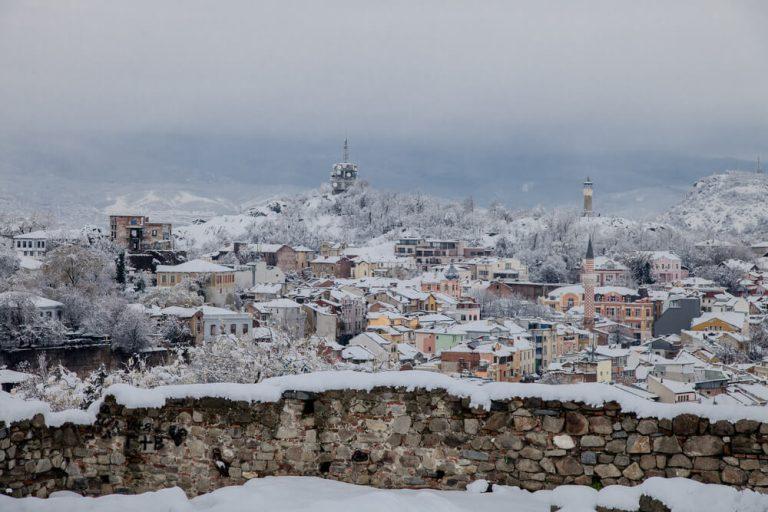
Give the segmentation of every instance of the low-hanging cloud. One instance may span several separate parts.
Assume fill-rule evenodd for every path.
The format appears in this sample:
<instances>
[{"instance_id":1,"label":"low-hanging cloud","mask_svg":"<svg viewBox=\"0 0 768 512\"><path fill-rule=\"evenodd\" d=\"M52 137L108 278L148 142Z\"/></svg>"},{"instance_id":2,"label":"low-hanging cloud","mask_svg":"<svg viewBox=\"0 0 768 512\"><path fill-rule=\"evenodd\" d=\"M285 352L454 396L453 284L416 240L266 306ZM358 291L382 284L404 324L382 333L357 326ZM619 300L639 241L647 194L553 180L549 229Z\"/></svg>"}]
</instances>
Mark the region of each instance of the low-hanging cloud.
<instances>
[{"instance_id":1,"label":"low-hanging cloud","mask_svg":"<svg viewBox=\"0 0 768 512\"><path fill-rule=\"evenodd\" d=\"M758 1L595 1L463 2L453 1L227 1L223 2L173 1L92 2L3 2L0 6L0 112L5 130L207 131L282 134L352 131L387 137L485 139L523 133L540 142L579 146L591 140L622 147L710 144L755 129L764 137L768 106L764 90L768 79L768 4Z\"/></svg>"},{"instance_id":2,"label":"low-hanging cloud","mask_svg":"<svg viewBox=\"0 0 768 512\"><path fill-rule=\"evenodd\" d=\"M472 148L457 165L454 155L446 168L461 174L472 172L476 154L501 148L546 154L566 151L590 155L609 150L682 151L693 155L751 157L762 151L768 155L768 65L768 3L759 0L603 1L574 2L563 0L497 1L406 0L382 2L363 0L290 0L258 1L134 0L130 2L77 1L61 2L0 0L0 141L36 140L77 141L93 137L174 136L198 141L250 137L266 141L312 141L313 148L349 134L357 146L432 151L432 160L421 155L410 165L403 153L396 156L403 176L440 163L440 148ZM520 161L509 167L531 171ZM294 163L296 174L305 162ZM310 155L298 142L297 151Z\"/></svg>"}]
</instances>

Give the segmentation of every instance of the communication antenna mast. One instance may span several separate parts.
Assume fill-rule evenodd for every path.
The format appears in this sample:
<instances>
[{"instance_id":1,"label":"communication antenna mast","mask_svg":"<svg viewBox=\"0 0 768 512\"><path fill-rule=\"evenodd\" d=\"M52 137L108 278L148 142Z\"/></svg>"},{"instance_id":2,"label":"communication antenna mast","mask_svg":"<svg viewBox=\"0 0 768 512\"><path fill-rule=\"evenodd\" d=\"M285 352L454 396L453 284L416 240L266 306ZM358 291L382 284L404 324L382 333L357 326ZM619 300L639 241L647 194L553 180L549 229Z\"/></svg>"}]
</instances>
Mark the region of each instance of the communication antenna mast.
<instances>
[{"instance_id":1,"label":"communication antenna mast","mask_svg":"<svg viewBox=\"0 0 768 512\"><path fill-rule=\"evenodd\" d=\"M343 155L342 162L345 163L349 162L349 149L348 140L349 139L345 138L343 149Z\"/></svg>"}]
</instances>

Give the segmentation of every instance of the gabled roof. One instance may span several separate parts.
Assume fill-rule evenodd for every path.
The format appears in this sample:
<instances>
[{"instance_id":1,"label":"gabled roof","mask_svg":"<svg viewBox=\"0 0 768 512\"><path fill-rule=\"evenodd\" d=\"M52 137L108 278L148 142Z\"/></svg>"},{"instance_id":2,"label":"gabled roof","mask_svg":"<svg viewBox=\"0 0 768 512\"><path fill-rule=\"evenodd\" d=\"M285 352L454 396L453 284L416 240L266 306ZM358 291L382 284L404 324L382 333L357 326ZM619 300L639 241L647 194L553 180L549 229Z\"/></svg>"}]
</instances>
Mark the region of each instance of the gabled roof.
<instances>
[{"instance_id":1,"label":"gabled roof","mask_svg":"<svg viewBox=\"0 0 768 512\"><path fill-rule=\"evenodd\" d=\"M158 265L156 272L195 273L211 273L234 272L232 268L198 259L196 259L177 265Z\"/></svg>"},{"instance_id":2,"label":"gabled roof","mask_svg":"<svg viewBox=\"0 0 768 512\"><path fill-rule=\"evenodd\" d=\"M629 269L626 266L619 262L615 260L605 256L596 256L594 259L594 264L595 270L618 270L625 271Z\"/></svg>"},{"instance_id":3,"label":"gabled roof","mask_svg":"<svg viewBox=\"0 0 768 512\"><path fill-rule=\"evenodd\" d=\"M161 315L173 316L179 318L191 318L196 314L201 311L201 308L191 308L176 306L171 306L162 309L157 312Z\"/></svg>"},{"instance_id":4,"label":"gabled roof","mask_svg":"<svg viewBox=\"0 0 768 512\"><path fill-rule=\"evenodd\" d=\"M28 292L14 291L10 291L6 292L0 293L0 300L5 301L29 301L35 308L43 308L64 307L63 303L33 294Z\"/></svg>"},{"instance_id":5,"label":"gabled roof","mask_svg":"<svg viewBox=\"0 0 768 512\"><path fill-rule=\"evenodd\" d=\"M341 357L347 360L366 361L370 361L375 359L374 355L364 347L357 345L352 345L344 348L341 352Z\"/></svg>"},{"instance_id":6,"label":"gabled roof","mask_svg":"<svg viewBox=\"0 0 768 512\"><path fill-rule=\"evenodd\" d=\"M741 330L743 327L746 317L743 313L735 312L709 312L701 314L701 316L693 319L691 323L691 327L713 320L719 320Z\"/></svg>"},{"instance_id":7,"label":"gabled roof","mask_svg":"<svg viewBox=\"0 0 768 512\"><path fill-rule=\"evenodd\" d=\"M300 308L301 304L290 299L284 298L279 298L268 301L253 303L254 306L260 306L266 308Z\"/></svg>"}]
</instances>

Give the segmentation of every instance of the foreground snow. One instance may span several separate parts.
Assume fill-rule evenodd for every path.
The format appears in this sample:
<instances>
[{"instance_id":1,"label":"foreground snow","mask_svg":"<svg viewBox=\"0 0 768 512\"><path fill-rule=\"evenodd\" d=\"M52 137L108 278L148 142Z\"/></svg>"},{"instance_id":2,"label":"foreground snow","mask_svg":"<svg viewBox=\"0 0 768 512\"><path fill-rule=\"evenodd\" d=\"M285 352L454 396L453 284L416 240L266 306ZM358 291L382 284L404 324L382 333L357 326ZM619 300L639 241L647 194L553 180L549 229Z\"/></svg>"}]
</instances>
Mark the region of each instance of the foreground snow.
<instances>
[{"instance_id":1,"label":"foreground snow","mask_svg":"<svg viewBox=\"0 0 768 512\"><path fill-rule=\"evenodd\" d=\"M415 371L395 371L372 373L349 371L327 371L271 378L257 384L218 383L162 386L149 389L138 388L123 384L113 385L106 389L104 394L114 396L118 403L130 408L162 407L168 399L214 397L251 402L277 402L284 392L290 390L316 392L332 390L369 390L379 386L446 391L454 396L469 398L471 405L489 409L493 400L501 400L513 397L536 397L546 400L577 401L596 406L612 401L619 403L625 412L634 412L640 417L672 418L680 414L689 413L715 421L724 420L734 422L740 419L749 419L768 423L768 407L733 405L717 405L690 403L666 404L647 401L608 384L582 384L556 385L505 383L492 383L481 385L467 380L455 379L438 373ZM101 402L97 401L87 410L69 410L52 413L48 404L38 401L25 401L0 391L0 420L9 423L31 418L38 413L44 414L48 426L58 426L68 422L79 424L89 424L95 421Z\"/></svg>"},{"instance_id":2,"label":"foreground snow","mask_svg":"<svg viewBox=\"0 0 768 512\"><path fill-rule=\"evenodd\" d=\"M0 495L0 510L7 512L130 512L241 511L288 512L306 510L317 512L337 512L341 510L357 510L369 512L475 512L479 510L513 510L517 512L548 512L551 505L559 506L563 512L592 511L598 506L628 510L637 510L640 494L646 494L661 500L674 512L699 512L705 510L716 510L720 512L758 512L768 509L768 496L718 485L705 485L690 480L654 478L637 487L609 486L599 492L589 487L563 486L553 491L528 492L515 487L493 486L493 493L483 493L489 487L486 481L473 482L466 491L400 490L384 490L309 477L270 477L251 480L242 486L228 487L189 500L180 488L173 488L135 496L113 495L96 498L85 498L70 492L56 492L48 499L31 498L17 499Z\"/></svg>"}]
</instances>

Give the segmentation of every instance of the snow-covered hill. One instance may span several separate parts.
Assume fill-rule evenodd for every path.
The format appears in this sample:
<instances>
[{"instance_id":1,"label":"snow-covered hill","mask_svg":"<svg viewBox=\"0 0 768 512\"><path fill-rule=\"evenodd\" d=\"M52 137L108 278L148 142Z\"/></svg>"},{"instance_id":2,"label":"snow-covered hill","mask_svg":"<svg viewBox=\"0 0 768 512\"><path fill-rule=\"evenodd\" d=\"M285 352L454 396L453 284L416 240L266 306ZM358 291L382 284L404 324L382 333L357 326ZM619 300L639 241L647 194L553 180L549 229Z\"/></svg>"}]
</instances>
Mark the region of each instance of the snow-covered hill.
<instances>
[{"instance_id":1,"label":"snow-covered hill","mask_svg":"<svg viewBox=\"0 0 768 512\"><path fill-rule=\"evenodd\" d=\"M360 185L341 195L332 195L326 186L304 193L264 202L241 214L216 216L207 221L176 227L177 247L194 252L208 252L234 241L304 245L317 248L322 241L341 241L355 246L384 244L405 236L421 236L439 238L457 238L496 248L499 255L516 255L530 265L545 267L547 260L560 273L577 266L583 256L588 236L593 236L600 252L619 252L637 249L672 249L680 237L680 231L658 222L645 222L610 216L582 218L577 211L557 209L511 210L499 204L481 209L466 201L453 201L415 193L392 193Z\"/></svg>"},{"instance_id":2,"label":"snow-covered hill","mask_svg":"<svg viewBox=\"0 0 768 512\"><path fill-rule=\"evenodd\" d=\"M742 171L729 171L725 173L711 175L697 181L681 201L662 216L660 220L684 228L694 230L711 237L735 236L749 240L763 239L768 233L768 175Z\"/></svg>"},{"instance_id":3,"label":"snow-covered hill","mask_svg":"<svg viewBox=\"0 0 768 512\"><path fill-rule=\"evenodd\" d=\"M189 223L196 219L206 219L217 215L238 213L239 209L237 204L227 199L206 197L187 191L182 190L169 194L163 194L155 190L150 190L138 196L128 195L121 195L112 199L110 204L103 209L104 214L125 214L126 212L147 214L158 220L180 223Z\"/></svg>"}]
</instances>

